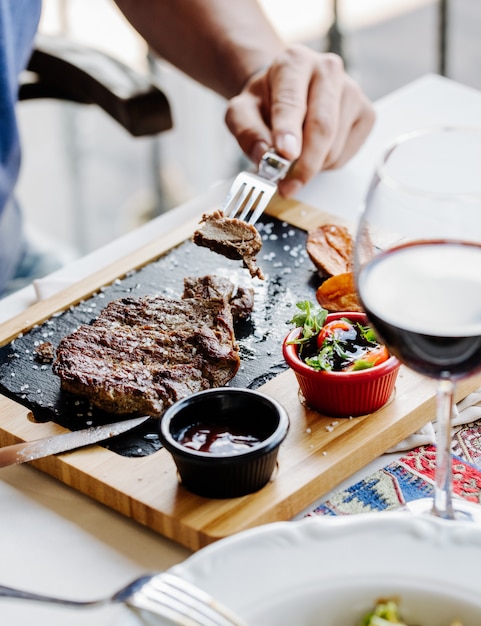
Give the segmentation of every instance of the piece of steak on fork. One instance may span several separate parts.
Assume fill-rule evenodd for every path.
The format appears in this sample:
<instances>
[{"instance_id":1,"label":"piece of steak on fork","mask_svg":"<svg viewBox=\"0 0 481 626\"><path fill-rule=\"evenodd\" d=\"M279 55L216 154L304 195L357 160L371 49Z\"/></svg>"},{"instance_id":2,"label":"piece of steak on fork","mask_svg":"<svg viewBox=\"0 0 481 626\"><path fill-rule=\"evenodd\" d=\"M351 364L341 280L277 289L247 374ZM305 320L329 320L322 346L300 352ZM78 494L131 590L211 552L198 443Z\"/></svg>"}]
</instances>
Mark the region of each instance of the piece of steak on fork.
<instances>
[{"instance_id":1,"label":"piece of steak on fork","mask_svg":"<svg viewBox=\"0 0 481 626\"><path fill-rule=\"evenodd\" d=\"M192 239L195 244L209 249L230 259L240 259L253 277L264 279L264 275L257 263L256 258L262 247L262 240L258 231L254 226L236 218L226 218L220 209L212 213L203 215L201 225L194 233Z\"/></svg>"}]
</instances>

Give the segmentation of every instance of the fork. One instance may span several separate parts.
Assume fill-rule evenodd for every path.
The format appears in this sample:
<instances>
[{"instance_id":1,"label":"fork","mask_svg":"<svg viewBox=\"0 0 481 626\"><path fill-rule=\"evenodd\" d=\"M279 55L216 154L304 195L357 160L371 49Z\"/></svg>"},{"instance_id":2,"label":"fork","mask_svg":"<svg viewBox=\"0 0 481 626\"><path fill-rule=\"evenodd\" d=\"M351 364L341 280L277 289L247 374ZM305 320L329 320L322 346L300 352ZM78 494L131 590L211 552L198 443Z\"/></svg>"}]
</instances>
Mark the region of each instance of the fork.
<instances>
[{"instance_id":1,"label":"fork","mask_svg":"<svg viewBox=\"0 0 481 626\"><path fill-rule=\"evenodd\" d=\"M290 166L291 162L277 154L273 149L269 149L261 158L257 172L241 172L235 179L229 191L222 207L222 211L226 217L240 219L252 225L256 222L267 206L276 190L278 181L285 177Z\"/></svg>"},{"instance_id":2,"label":"fork","mask_svg":"<svg viewBox=\"0 0 481 626\"><path fill-rule=\"evenodd\" d=\"M170 623L180 626L246 626L242 620L208 594L194 585L175 575L168 573L141 576L109 597L87 601L67 599L38 594L18 589L0 585L0 597L8 597L47 603L65 605L80 608L97 607L112 603L123 603L132 608L144 610L167 619Z\"/></svg>"}]
</instances>

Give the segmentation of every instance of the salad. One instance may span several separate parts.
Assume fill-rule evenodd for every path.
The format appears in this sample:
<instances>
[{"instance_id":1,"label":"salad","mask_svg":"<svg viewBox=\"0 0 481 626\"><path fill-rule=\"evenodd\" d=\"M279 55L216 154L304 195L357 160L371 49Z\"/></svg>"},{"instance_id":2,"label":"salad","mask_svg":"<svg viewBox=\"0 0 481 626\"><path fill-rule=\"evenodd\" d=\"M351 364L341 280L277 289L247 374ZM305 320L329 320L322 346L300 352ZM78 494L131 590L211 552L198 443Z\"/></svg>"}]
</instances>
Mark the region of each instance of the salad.
<instances>
[{"instance_id":1,"label":"salad","mask_svg":"<svg viewBox=\"0 0 481 626\"><path fill-rule=\"evenodd\" d=\"M374 607L373 610L363 617L358 626L388 626L391 624L398 624L398 626L408 626L400 617L398 602L392 599L390 600L379 600ZM457 620L451 622L450 626L462 626L461 622Z\"/></svg>"},{"instance_id":2,"label":"salad","mask_svg":"<svg viewBox=\"0 0 481 626\"><path fill-rule=\"evenodd\" d=\"M300 336L291 342L299 345L299 357L308 365L317 371L355 371L371 368L387 360L390 356L386 347L378 341L374 331L369 325L350 320L348 316L327 322L328 311L306 300L295 304L299 310L289 322L302 329Z\"/></svg>"}]
</instances>

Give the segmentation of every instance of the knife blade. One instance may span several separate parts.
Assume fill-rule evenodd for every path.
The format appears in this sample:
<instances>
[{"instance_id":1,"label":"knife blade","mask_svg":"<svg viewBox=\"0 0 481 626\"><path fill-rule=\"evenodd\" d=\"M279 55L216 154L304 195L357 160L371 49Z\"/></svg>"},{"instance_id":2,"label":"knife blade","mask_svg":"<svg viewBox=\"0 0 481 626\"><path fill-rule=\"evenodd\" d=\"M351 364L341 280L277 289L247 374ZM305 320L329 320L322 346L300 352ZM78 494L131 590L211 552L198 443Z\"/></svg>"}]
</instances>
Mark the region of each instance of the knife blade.
<instances>
[{"instance_id":1,"label":"knife blade","mask_svg":"<svg viewBox=\"0 0 481 626\"><path fill-rule=\"evenodd\" d=\"M122 434L140 425L150 419L150 416L143 416L104 425L90 427L82 430L65 433L31 441L0 447L0 468L30 461L94 444Z\"/></svg>"}]
</instances>

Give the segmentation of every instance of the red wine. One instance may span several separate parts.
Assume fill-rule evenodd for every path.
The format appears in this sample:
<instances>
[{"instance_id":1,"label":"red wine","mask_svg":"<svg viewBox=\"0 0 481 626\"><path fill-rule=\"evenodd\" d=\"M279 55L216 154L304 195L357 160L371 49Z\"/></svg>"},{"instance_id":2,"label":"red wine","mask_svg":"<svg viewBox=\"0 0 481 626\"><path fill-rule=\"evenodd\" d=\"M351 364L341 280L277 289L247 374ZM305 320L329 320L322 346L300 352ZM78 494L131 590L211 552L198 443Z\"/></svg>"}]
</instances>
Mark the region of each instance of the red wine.
<instances>
[{"instance_id":1,"label":"red wine","mask_svg":"<svg viewBox=\"0 0 481 626\"><path fill-rule=\"evenodd\" d=\"M422 374L437 378L448 377L457 378L465 376L481 368L481 245L439 240L409 243L380 254L362 268L358 280L359 295L370 321L383 343L406 365Z\"/></svg>"}]
</instances>

